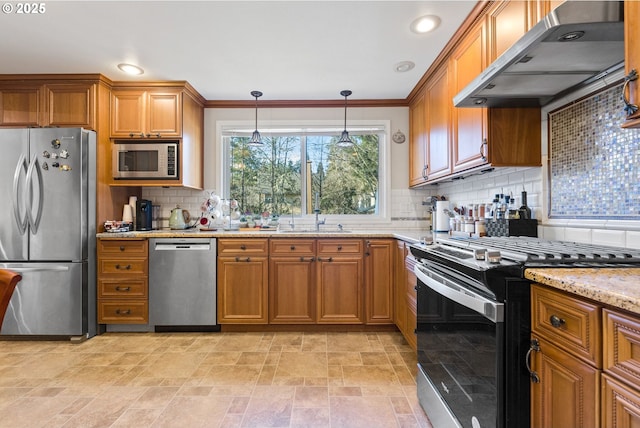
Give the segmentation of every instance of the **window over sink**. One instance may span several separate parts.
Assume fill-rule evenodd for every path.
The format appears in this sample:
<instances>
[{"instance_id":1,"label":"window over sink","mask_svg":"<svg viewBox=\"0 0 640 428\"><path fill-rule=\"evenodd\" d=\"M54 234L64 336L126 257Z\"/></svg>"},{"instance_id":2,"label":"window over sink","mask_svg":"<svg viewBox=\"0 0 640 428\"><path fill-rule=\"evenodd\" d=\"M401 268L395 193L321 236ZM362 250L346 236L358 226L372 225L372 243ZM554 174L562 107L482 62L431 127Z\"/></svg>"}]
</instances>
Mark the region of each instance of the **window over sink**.
<instances>
[{"instance_id":1,"label":"window over sink","mask_svg":"<svg viewBox=\"0 0 640 428\"><path fill-rule=\"evenodd\" d=\"M318 205L322 215L356 218L384 218L384 190L387 186L384 170L389 158L386 143L388 126L384 124L372 125L367 124L347 127L354 144L348 147L340 147L337 143L342 131L335 126L284 126L258 127L262 137L262 145L255 146L248 144L254 126L223 125L221 135L224 152L223 194L238 201L241 211L256 214L264 212L282 216L310 216Z\"/></svg>"}]
</instances>

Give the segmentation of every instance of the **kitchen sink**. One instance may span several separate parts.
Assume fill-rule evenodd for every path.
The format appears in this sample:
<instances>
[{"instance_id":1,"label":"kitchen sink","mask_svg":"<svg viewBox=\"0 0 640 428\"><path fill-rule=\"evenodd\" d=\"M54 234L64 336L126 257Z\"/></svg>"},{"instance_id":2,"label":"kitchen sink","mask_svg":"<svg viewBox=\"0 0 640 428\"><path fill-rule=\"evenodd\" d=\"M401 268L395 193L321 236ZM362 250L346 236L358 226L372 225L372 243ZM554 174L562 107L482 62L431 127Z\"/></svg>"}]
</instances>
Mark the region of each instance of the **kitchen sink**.
<instances>
[{"instance_id":1,"label":"kitchen sink","mask_svg":"<svg viewBox=\"0 0 640 428\"><path fill-rule=\"evenodd\" d=\"M305 233L313 234L311 233L320 234L343 233L351 233L350 230L339 229L335 229L321 228L319 231L314 229L292 229L294 230L283 229L279 230L278 233L287 234L293 234Z\"/></svg>"}]
</instances>

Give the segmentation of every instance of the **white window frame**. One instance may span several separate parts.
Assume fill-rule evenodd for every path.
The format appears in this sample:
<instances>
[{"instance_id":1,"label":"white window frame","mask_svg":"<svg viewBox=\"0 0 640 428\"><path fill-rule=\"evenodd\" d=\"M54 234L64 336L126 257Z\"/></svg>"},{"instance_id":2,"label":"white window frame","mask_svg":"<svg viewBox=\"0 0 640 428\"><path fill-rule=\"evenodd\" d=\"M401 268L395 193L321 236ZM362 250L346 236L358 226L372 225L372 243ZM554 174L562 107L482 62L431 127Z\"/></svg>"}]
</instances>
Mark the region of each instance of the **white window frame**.
<instances>
[{"instance_id":1,"label":"white window frame","mask_svg":"<svg viewBox=\"0 0 640 428\"><path fill-rule=\"evenodd\" d=\"M378 213L373 215L321 214L322 218L327 218L327 222L346 224L372 224L379 223L388 224L391 220L390 204L391 192L391 173L390 120L350 120L346 129L351 133L356 133L362 129L378 129L377 134L381 136L379 140ZM223 135L227 135L230 130L237 130L237 135L250 136L255 127L255 123L247 120L227 120L216 122L216 139L220 154L218 182L220 184L222 197L228 197L230 192L229 159L229 146L223 143ZM338 137L344 128L344 123L326 120L297 120L285 121L279 120L277 121L260 121L258 128L262 136L276 135L277 130L294 132L300 130L307 132L315 130L335 133ZM313 214L309 213L301 217L305 220L313 218Z\"/></svg>"}]
</instances>

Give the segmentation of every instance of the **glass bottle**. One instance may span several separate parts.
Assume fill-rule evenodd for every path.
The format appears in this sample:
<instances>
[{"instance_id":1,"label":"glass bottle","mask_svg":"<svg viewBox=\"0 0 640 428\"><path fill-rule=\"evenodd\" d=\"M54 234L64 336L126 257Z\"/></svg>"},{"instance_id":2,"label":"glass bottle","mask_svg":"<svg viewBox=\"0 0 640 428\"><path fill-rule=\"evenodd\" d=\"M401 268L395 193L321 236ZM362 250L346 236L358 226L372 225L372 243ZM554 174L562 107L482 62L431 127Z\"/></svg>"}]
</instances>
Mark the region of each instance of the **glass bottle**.
<instances>
[{"instance_id":1,"label":"glass bottle","mask_svg":"<svg viewBox=\"0 0 640 428\"><path fill-rule=\"evenodd\" d=\"M531 219L531 210L527 205L527 193L526 191L522 191L521 195L522 201L522 206L518 209L520 219Z\"/></svg>"}]
</instances>

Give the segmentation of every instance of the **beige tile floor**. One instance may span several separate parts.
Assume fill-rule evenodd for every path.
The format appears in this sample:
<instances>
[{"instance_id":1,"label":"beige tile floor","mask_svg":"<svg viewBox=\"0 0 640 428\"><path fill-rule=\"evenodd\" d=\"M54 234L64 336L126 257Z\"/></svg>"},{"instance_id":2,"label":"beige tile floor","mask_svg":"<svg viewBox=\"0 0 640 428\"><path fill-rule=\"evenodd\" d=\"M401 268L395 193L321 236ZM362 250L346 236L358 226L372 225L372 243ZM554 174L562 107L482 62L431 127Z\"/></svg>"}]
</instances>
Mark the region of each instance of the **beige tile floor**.
<instances>
[{"instance_id":1,"label":"beige tile floor","mask_svg":"<svg viewBox=\"0 0 640 428\"><path fill-rule=\"evenodd\" d=\"M416 399L415 371L416 357L399 333L288 333L107 333L80 344L34 341L0 341L0 427L349 427L432 427Z\"/></svg>"}]
</instances>

